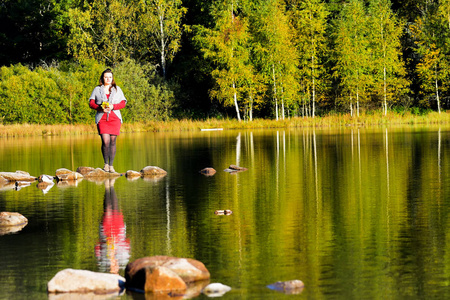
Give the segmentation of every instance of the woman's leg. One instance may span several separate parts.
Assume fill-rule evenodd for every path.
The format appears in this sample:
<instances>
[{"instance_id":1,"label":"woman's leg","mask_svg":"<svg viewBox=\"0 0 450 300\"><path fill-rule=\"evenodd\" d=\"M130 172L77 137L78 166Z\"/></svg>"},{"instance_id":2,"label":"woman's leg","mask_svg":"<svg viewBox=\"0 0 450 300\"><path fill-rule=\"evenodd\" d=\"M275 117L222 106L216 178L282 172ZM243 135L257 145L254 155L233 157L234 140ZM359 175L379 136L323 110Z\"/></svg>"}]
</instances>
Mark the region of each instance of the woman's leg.
<instances>
[{"instance_id":1,"label":"woman's leg","mask_svg":"<svg viewBox=\"0 0 450 300\"><path fill-rule=\"evenodd\" d=\"M111 136L108 134L101 134L101 138L102 142L101 149L104 161L104 163L109 165L110 163L110 152Z\"/></svg>"},{"instance_id":2,"label":"woman's leg","mask_svg":"<svg viewBox=\"0 0 450 300\"><path fill-rule=\"evenodd\" d=\"M109 165L112 166L113 166L113 162L116 154L116 142L117 136L115 135L110 135L110 144L109 161Z\"/></svg>"}]
</instances>

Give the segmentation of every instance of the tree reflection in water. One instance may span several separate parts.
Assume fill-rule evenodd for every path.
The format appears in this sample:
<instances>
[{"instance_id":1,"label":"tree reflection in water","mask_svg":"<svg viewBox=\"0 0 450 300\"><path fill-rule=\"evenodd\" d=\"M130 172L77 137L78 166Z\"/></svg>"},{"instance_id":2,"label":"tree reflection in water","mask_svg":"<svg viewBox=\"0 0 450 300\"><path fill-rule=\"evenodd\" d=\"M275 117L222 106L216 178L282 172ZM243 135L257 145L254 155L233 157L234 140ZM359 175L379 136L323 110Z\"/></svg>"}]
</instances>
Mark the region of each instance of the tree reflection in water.
<instances>
[{"instance_id":1,"label":"tree reflection in water","mask_svg":"<svg viewBox=\"0 0 450 300\"><path fill-rule=\"evenodd\" d=\"M123 215L119 207L119 202L114 187L114 183L115 179L106 179L105 184L104 211L102 220L99 227L100 239L96 247L96 255L100 271L118 274L120 269L124 269L128 262L130 255L130 245L129 241L126 237L126 226L124 222Z\"/></svg>"}]
</instances>

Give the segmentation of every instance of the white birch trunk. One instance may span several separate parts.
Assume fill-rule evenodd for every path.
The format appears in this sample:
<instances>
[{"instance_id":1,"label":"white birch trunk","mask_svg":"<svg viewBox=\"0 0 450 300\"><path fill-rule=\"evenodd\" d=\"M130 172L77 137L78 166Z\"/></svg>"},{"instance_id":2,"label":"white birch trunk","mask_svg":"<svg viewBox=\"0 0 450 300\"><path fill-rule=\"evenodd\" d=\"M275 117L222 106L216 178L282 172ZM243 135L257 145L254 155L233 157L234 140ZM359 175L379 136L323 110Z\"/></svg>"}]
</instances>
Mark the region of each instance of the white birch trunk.
<instances>
[{"instance_id":1,"label":"white birch trunk","mask_svg":"<svg viewBox=\"0 0 450 300\"><path fill-rule=\"evenodd\" d=\"M353 117L353 107L352 102L352 98L350 95L350 107L351 117Z\"/></svg>"},{"instance_id":2,"label":"white birch trunk","mask_svg":"<svg viewBox=\"0 0 450 300\"><path fill-rule=\"evenodd\" d=\"M234 80L233 81L233 85L232 83L233 89L234 102L237 115L238 120L240 123L241 119L238 105L237 99L237 95L236 88Z\"/></svg>"},{"instance_id":3,"label":"white birch trunk","mask_svg":"<svg viewBox=\"0 0 450 300\"><path fill-rule=\"evenodd\" d=\"M387 113L387 87L386 72L386 68L385 65L383 70L384 82L384 114L386 117Z\"/></svg>"},{"instance_id":4,"label":"white birch trunk","mask_svg":"<svg viewBox=\"0 0 450 300\"><path fill-rule=\"evenodd\" d=\"M160 8L162 7L158 7L159 11L160 35L161 34L160 38L161 48L161 65L163 78L166 78L166 67L165 48L165 41L164 22L164 14L162 9Z\"/></svg>"},{"instance_id":5,"label":"white birch trunk","mask_svg":"<svg viewBox=\"0 0 450 300\"><path fill-rule=\"evenodd\" d=\"M436 97L438 109L439 115L441 112L440 107L439 90L438 86L437 71L437 66L435 66L435 83L436 93Z\"/></svg>"},{"instance_id":6,"label":"white birch trunk","mask_svg":"<svg viewBox=\"0 0 450 300\"><path fill-rule=\"evenodd\" d=\"M356 113L359 118L359 89L357 88L356 103Z\"/></svg>"},{"instance_id":7,"label":"white birch trunk","mask_svg":"<svg viewBox=\"0 0 450 300\"><path fill-rule=\"evenodd\" d=\"M251 99L249 110L249 120L252 121L252 101L254 100Z\"/></svg>"},{"instance_id":8,"label":"white birch trunk","mask_svg":"<svg viewBox=\"0 0 450 300\"><path fill-rule=\"evenodd\" d=\"M278 110L277 93L276 85L275 68L273 63L272 67L273 71L273 90L274 94L275 106L276 120L278 121L279 119L278 114Z\"/></svg>"},{"instance_id":9,"label":"white birch trunk","mask_svg":"<svg viewBox=\"0 0 450 300\"><path fill-rule=\"evenodd\" d=\"M312 116L314 119L315 115L315 86L314 69L314 56L312 56L312 100L313 104L312 111Z\"/></svg>"}]
</instances>

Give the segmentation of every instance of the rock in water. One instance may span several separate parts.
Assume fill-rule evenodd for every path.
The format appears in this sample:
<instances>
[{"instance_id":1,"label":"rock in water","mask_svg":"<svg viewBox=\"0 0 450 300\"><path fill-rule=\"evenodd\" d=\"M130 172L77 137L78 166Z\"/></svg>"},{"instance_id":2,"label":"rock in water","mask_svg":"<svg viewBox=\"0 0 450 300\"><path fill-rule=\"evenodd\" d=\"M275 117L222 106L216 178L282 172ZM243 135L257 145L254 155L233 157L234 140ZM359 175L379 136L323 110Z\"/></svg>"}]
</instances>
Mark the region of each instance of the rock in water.
<instances>
[{"instance_id":1,"label":"rock in water","mask_svg":"<svg viewBox=\"0 0 450 300\"><path fill-rule=\"evenodd\" d=\"M300 280L289 280L291 281L286 281L282 282L280 281L273 284L267 286L268 288L289 294L297 294L301 293L304 287L304 283Z\"/></svg>"},{"instance_id":2,"label":"rock in water","mask_svg":"<svg viewBox=\"0 0 450 300\"><path fill-rule=\"evenodd\" d=\"M77 172L83 175L84 176L89 173L95 170L93 167L89 167L81 166L82 167L78 167L76 171Z\"/></svg>"},{"instance_id":3,"label":"rock in water","mask_svg":"<svg viewBox=\"0 0 450 300\"><path fill-rule=\"evenodd\" d=\"M168 172L156 166L145 166L140 172L143 176L152 175L166 175L167 173Z\"/></svg>"},{"instance_id":4,"label":"rock in water","mask_svg":"<svg viewBox=\"0 0 450 300\"><path fill-rule=\"evenodd\" d=\"M118 275L114 274L101 273L83 270L66 269L57 273L48 283L48 293L87 293L94 292L97 294L105 294L119 292L123 287L125 280L124 278Z\"/></svg>"},{"instance_id":5,"label":"rock in water","mask_svg":"<svg viewBox=\"0 0 450 300\"><path fill-rule=\"evenodd\" d=\"M126 285L131 288L148 291L169 291L163 286L173 286L177 292L181 286L178 277L182 279L183 282L187 284L192 282L205 280L209 279L210 275L204 264L199 261L193 259L162 256L154 256L152 257L146 257L138 259L128 264L125 271ZM163 284L154 285L160 276L164 276L164 280L160 281L165 283ZM168 282L169 280L174 282Z\"/></svg>"},{"instance_id":6,"label":"rock in water","mask_svg":"<svg viewBox=\"0 0 450 300\"><path fill-rule=\"evenodd\" d=\"M211 283L204 288L202 292L207 295L211 297L218 297L223 295L227 292L231 290L231 287L228 286L220 283Z\"/></svg>"},{"instance_id":7,"label":"rock in water","mask_svg":"<svg viewBox=\"0 0 450 300\"><path fill-rule=\"evenodd\" d=\"M40 175L38 178L38 182L41 183L53 184L54 177L49 175Z\"/></svg>"},{"instance_id":8,"label":"rock in water","mask_svg":"<svg viewBox=\"0 0 450 300\"><path fill-rule=\"evenodd\" d=\"M30 174L26 172L21 171L18 171L14 172L0 172L0 177L8 181L18 182L16 181L27 181L31 182L36 180L36 177L30 176Z\"/></svg>"},{"instance_id":9,"label":"rock in water","mask_svg":"<svg viewBox=\"0 0 450 300\"><path fill-rule=\"evenodd\" d=\"M200 173L206 176L213 176L216 172L216 170L214 168L208 167L206 168L205 168L199 171L199 173Z\"/></svg>"},{"instance_id":10,"label":"rock in water","mask_svg":"<svg viewBox=\"0 0 450 300\"><path fill-rule=\"evenodd\" d=\"M238 171L247 171L248 169L244 167L240 167L235 165L230 165L229 168L230 169Z\"/></svg>"},{"instance_id":11,"label":"rock in water","mask_svg":"<svg viewBox=\"0 0 450 300\"><path fill-rule=\"evenodd\" d=\"M15 212L1 212L0 215L0 226L18 226L23 225L28 223L28 219L19 213Z\"/></svg>"},{"instance_id":12,"label":"rock in water","mask_svg":"<svg viewBox=\"0 0 450 300\"><path fill-rule=\"evenodd\" d=\"M128 178L137 178L142 176L143 175L139 172L131 170L128 170L125 175Z\"/></svg>"}]
</instances>

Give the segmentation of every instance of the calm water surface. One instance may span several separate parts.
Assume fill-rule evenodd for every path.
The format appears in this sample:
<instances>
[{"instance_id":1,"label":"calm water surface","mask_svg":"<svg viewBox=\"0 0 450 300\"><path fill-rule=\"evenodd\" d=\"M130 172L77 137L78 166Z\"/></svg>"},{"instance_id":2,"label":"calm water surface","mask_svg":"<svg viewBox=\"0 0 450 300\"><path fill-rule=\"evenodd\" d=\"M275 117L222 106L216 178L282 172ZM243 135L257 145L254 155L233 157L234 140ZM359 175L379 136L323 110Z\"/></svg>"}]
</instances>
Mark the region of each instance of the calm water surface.
<instances>
[{"instance_id":1,"label":"calm water surface","mask_svg":"<svg viewBox=\"0 0 450 300\"><path fill-rule=\"evenodd\" d=\"M0 236L0 299L47 299L46 284L60 269L71 268L123 274L127 263L143 256L164 255L195 258L203 262L211 273L211 282L220 282L233 288L224 299L450 299L450 127L402 127L398 128L319 130L312 129L123 134L118 138L118 152L114 166L117 171L139 170L148 165L159 166L169 172L164 178L129 180L123 176L112 182L82 180L74 185L55 185L48 191L37 188L36 184L17 190L7 186L0 189L0 211L18 211L29 219L29 224L20 231ZM93 135L80 137L60 137L0 139L0 171L24 170L35 176L42 174L54 175L57 168L75 169L80 166L102 167L99 138ZM266 288L269 283L300 278L306 285L299 295L286 295ZM248 171L235 174L223 172L231 164L247 167ZM214 167L218 172L210 178L198 173L205 167ZM215 215L214 210L229 209L234 213L228 216ZM121 299L145 299L137 294L123 294Z\"/></svg>"}]
</instances>

